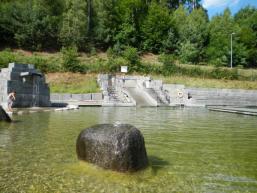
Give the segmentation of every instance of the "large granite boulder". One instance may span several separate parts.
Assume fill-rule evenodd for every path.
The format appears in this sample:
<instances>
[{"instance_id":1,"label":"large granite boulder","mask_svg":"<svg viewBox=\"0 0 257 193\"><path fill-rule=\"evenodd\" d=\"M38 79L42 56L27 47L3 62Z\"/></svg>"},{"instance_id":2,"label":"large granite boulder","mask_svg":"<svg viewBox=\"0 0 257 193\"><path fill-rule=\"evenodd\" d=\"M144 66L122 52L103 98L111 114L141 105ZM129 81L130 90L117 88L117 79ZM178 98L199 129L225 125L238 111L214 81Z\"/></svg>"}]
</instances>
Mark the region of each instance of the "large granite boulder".
<instances>
[{"instance_id":1,"label":"large granite boulder","mask_svg":"<svg viewBox=\"0 0 257 193\"><path fill-rule=\"evenodd\" d=\"M12 122L10 121L12 121L10 117L9 116L2 107L1 105L0 108L0 121Z\"/></svg>"},{"instance_id":2,"label":"large granite boulder","mask_svg":"<svg viewBox=\"0 0 257 193\"><path fill-rule=\"evenodd\" d=\"M144 168L148 165L148 160L143 136L139 130L133 126L128 124L119 124L115 125L111 124L100 124L88 128L83 130L78 137L76 146L78 158L97 165L102 167L108 169L125 172L127 171L132 172Z\"/></svg>"}]
</instances>

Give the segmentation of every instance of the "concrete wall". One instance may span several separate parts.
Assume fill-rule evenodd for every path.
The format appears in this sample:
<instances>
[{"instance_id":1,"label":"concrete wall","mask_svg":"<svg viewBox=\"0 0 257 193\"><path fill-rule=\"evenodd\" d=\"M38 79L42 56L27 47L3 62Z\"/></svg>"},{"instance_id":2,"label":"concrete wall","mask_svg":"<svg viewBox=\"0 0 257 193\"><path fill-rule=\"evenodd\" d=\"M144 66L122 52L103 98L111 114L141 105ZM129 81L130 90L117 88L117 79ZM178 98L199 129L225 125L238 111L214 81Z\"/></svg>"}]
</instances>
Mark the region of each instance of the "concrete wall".
<instances>
[{"instance_id":1,"label":"concrete wall","mask_svg":"<svg viewBox=\"0 0 257 193\"><path fill-rule=\"evenodd\" d=\"M101 93L96 93L80 94L63 93L52 93L51 95L50 93L50 98L51 102L59 102L76 101L99 101L103 100L103 94Z\"/></svg>"},{"instance_id":2,"label":"concrete wall","mask_svg":"<svg viewBox=\"0 0 257 193\"><path fill-rule=\"evenodd\" d=\"M13 90L17 92L16 99L14 103L14 107L20 107L43 106L50 106L50 91L48 86L45 82L45 78L44 75L34 68L34 65L28 64L24 64L10 63L8 67L1 69L0 76L0 103L6 106L7 102L8 93L9 93Z\"/></svg>"},{"instance_id":3,"label":"concrete wall","mask_svg":"<svg viewBox=\"0 0 257 193\"><path fill-rule=\"evenodd\" d=\"M224 105L243 106L257 106L257 90L253 90L233 89L217 89L197 88L185 88L186 95L188 93L190 93L195 104L203 104L208 106L211 105Z\"/></svg>"}]
</instances>

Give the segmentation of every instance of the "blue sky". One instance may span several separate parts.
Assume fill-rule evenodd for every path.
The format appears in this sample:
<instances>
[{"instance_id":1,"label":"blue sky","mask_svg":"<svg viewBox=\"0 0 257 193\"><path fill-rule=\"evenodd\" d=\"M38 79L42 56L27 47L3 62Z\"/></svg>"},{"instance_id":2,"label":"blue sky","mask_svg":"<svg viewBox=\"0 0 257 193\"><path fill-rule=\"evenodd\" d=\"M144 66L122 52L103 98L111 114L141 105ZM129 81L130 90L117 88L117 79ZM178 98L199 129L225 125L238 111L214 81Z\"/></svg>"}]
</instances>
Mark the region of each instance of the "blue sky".
<instances>
[{"instance_id":1,"label":"blue sky","mask_svg":"<svg viewBox=\"0 0 257 193\"><path fill-rule=\"evenodd\" d=\"M228 6L233 14L237 13L240 9L247 6L248 5L255 6L257 9L257 0L202 0L202 4L204 8L208 10L208 14L210 18L217 14L223 13L224 9L226 9Z\"/></svg>"}]
</instances>

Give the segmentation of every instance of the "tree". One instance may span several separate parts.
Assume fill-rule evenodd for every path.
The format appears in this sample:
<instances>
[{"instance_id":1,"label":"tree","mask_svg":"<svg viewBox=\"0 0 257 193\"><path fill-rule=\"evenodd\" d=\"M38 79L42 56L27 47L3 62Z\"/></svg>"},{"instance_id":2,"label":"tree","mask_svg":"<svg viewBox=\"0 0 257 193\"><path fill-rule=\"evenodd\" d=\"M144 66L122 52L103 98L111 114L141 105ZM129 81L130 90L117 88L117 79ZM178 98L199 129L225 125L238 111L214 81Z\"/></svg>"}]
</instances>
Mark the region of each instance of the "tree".
<instances>
[{"instance_id":1,"label":"tree","mask_svg":"<svg viewBox=\"0 0 257 193\"><path fill-rule=\"evenodd\" d=\"M96 12L95 19L94 33L95 37L96 44L102 48L106 49L110 46L114 46L115 42L114 38L117 31L118 26L121 24L121 20L119 15L118 4L116 0L104 0L106 1L98 0L100 1L95 1L94 7Z\"/></svg>"},{"instance_id":2,"label":"tree","mask_svg":"<svg viewBox=\"0 0 257 193\"><path fill-rule=\"evenodd\" d=\"M28 1L16 1L3 4L1 10L1 14L0 25L4 32L3 36L6 40L9 39L13 40L19 47L35 50L39 50L43 48L49 47L56 44L59 19L58 15L54 15L52 7L53 5L49 5L49 1L37 0L30 0ZM58 1L56 1L54 5L56 6Z\"/></svg>"},{"instance_id":3,"label":"tree","mask_svg":"<svg viewBox=\"0 0 257 193\"><path fill-rule=\"evenodd\" d=\"M82 72L82 67L80 66L80 62L78 58L78 54L77 47L68 47L64 48L64 46L61 51L62 53L62 64L65 71L76 72Z\"/></svg>"},{"instance_id":4,"label":"tree","mask_svg":"<svg viewBox=\"0 0 257 193\"><path fill-rule=\"evenodd\" d=\"M144 21L143 22L141 30L142 30L143 44L143 49L149 51L151 51L157 53L161 51L173 51L175 47L176 41L175 29L170 16L169 11L167 8L160 5L154 2L150 5L149 9L148 14Z\"/></svg>"},{"instance_id":5,"label":"tree","mask_svg":"<svg viewBox=\"0 0 257 193\"><path fill-rule=\"evenodd\" d=\"M86 39L87 25L86 4L85 0L66 0L65 3L66 3L65 10L66 10L63 14L63 19L60 31L59 38L62 45L66 47L75 46L79 48L83 48L83 42L84 44Z\"/></svg>"},{"instance_id":6,"label":"tree","mask_svg":"<svg viewBox=\"0 0 257 193\"><path fill-rule=\"evenodd\" d=\"M221 66L229 66L230 60L230 37L232 33L235 33L235 36L233 36L233 60L235 65L245 65L246 63L246 47L239 41L240 27L234 21L233 17L232 17L229 9L226 9L222 15L218 15L214 17L213 18L209 24L210 41L207 50L207 55L210 62L216 65Z\"/></svg>"},{"instance_id":7,"label":"tree","mask_svg":"<svg viewBox=\"0 0 257 193\"><path fill-rule=\"evenodd\" d=\"M246 46L247 50L247 57L246 59L248 66L257 67L257 9L253 7L248 6L240 10L235 16L235 22L239 25L241 29L240 34L238 34L239 37L241 42Z\"/></svg>"},{"instance_id":8,"label":"tree","mask_svg":"<svg viewBox=\"0 0 257 193\"><path fill-rule=\"evenodd\" d=\"M177 9L180 5L184 5L186 7L190 10L192 11L193 10L197 8L201 7L200 2L200 0L165 0L163 1L159 0L159 2L166 6L170 9Z\"/></svg>"},{"instance_id":9,"label":"tree","mask_svg":"<svg viewBox=\"0 0 257 193\"><path fill-rule=\"evenodd\" d=\"M142 23L142 21L146 14L146 4L141 0L123 0L125 1L120 1L118 5L121 24L120 24L116 35L115 38L116 43L120 43L126 46L139 47L140 47L141 38L140 34L140 30Z\"/></svg>"},{"instance_id":10,"label":"tree","mask_svg":"<svg viewBox=\"0 0 257 193\"><path fill-rule=\"evenodd\" d=\"M190 13L182 6L181 6L173 13L173 18L175 22L179 37L179 55L183 62L189 62L196 63L202 61L204 57L204 50L207 43L208 35L207 27L208 25L208 17L205 11L201 8L195 9Z\"/></svg>"}]
</instances>

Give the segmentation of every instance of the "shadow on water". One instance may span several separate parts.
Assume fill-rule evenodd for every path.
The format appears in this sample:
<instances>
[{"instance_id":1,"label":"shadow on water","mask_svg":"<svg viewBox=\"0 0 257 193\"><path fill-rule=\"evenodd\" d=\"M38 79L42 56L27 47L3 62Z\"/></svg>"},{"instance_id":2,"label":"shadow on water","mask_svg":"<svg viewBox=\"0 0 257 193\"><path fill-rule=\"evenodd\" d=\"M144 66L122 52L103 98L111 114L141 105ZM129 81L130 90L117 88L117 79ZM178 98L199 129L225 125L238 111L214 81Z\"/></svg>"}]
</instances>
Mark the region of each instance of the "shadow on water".
<instances>
[{"instance_id":1,"label":"shadow on water","mask_svg":"<svg viewBox=\"0 0 257 193\"><path fill-rule=\"evenodd\" d=\"M150 166L152 170L152 174L155 175L157 175L158 171L158 170L162 169L166 166L170 165L171 164L167 161L160 158L159 157L150 155L149 157L148 155L149 162L149 166Z\"/></svg>"}]
</instances>

